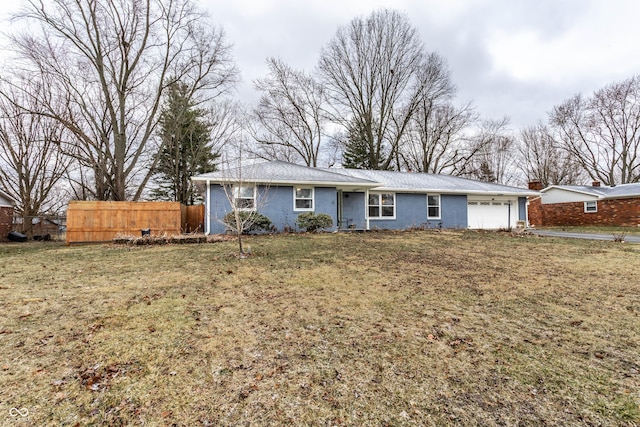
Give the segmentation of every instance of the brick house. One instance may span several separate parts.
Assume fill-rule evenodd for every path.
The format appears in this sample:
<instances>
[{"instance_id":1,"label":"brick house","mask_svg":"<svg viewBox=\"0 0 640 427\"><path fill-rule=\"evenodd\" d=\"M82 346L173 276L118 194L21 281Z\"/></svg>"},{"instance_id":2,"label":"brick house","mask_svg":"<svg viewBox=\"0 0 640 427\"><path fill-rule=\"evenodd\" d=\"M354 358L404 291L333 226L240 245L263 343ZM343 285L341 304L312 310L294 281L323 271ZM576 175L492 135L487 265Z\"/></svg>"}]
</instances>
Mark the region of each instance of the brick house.
<instances>
[{"instance_id":1,"label":"brick house","mask_svg":"<svg viewBox=\"0 0 640 427\"><path fill-rule=\"evenodd\" d=\"M591 186L581 186L553 185L541 190L539 181L529 182L529 189L540 191L540 196L529 198L529 225L537 226L640 226L640 183L623 184L614 186L601 186L599 182L593 182Z\"/></svg>"},{"instance_id":2,"label":"brick house","mask_svg":"<svg viewBox=\"0 0 640 427\"><path fill-rule=\"evenodd\" d=\"M0 190L0 240L7 240L7 236L9 232L13 230L13 221L14 209L15 201L9 195L5 193Z\"/></svg>"}]
</instances>

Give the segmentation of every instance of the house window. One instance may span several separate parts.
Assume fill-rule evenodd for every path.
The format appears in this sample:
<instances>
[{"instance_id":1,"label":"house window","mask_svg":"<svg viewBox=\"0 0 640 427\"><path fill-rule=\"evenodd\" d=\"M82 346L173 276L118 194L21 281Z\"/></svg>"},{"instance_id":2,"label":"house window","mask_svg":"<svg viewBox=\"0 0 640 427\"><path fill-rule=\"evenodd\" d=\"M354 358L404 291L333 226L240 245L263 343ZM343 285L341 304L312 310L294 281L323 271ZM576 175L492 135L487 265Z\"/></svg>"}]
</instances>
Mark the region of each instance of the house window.
<instances>
[{"instance_id":1,"label":"house window","mask_svg":"<svg viewBox=\"0 0 640 427\"><path fill-rule=\"evenodd\" d=\"M368 214L369 218L391 219L395 218L395 193L370 193L368 199Z\"/></svg>"},{"instance_id":2,"label":"house window","mask_svg":"<svg viewBox=\"0 0 640 427\"><path fill-rule=\"evenodd\" d=\"M427 195L427 214L429 219L440 219L440 195Z\"/></svg>"},{"instance_id":3,"label":"house window","mask_svg":"<svg viewBox=\"0 0 640 427\"><path fill-rule=\"evenodd\" d=\"M256 197L256 186L240 186L234 188L235 205L239 210L248 211L255 210L256 205L255 201Z\"/></svg>"},{"instance_id":4,"label":"house window","mask_svg":"<svg viewBox=\"0 0 640 427\"><path fill-rule=\"evenodd\" d=\"M588 213L592 213L597 212L597 201L587 201L585 202L584 203L584 212Z\"/></svg>"},{"instance_id":5,"label":"house window","mask_svg":"<svg viewBox=\"0 0 640 427\"><path fill-rule=\"evenodd\" d=\"M313 211L314 207L314 190L312 187L308 188L302 188L294 187L294 211Z\"/></svg>"}]
</instances>

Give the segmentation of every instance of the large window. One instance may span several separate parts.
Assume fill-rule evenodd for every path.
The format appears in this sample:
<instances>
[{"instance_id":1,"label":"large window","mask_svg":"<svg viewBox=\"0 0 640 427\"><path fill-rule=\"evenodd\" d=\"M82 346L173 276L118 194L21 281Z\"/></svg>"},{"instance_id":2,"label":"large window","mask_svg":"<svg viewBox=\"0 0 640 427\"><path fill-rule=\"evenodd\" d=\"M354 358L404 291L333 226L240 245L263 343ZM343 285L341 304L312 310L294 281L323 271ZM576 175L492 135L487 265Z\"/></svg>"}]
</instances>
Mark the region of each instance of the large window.
<instances>
[{"instance_id":1,"label":"large window","mask_svg":"<svg viewBox=\"0 0 640 427\"><path fill-rule=\"evenodd\" d=\"M314 187L294 187L294 210L299 211L313 211L314 207Z\"/></svg>"},{"instance_id":2,"label":"large window","mask_svg":"<svg viewBox=\"0 0 640 427\"><path fill-rule=\"evenodd\" d=\"M427 195L427 215L429 219L440 219L441 215L440 202L440 195Z\"/></svg>"},{"instance_id":3,"label":"large window","mask_svg":"<svg viewBox=\"0 0 640 427\"><path fill-rule=\"evenodd\" d=\"M588 202L584 202L584 211L587 213L593 213L597 212L597 201L586 201Z\"/></svg>"},{"instance_id":4,"label":"large window","mask_svg":"<svg viewBox=\"0 0 640 427\"><path fill-rule=\"evenodd\" d=\"M377 218L390 219L395 218L395 193L370 193L368 200L368 216L373 219Z\"/></svg>"},{"instance_id":5,"label":"large window","mask_svg":"<svg viewBox=\"0 0 640 427\"><path fill-rule=\"evenodd\" d=\"M255 210L256 204L255 200L256 198L256 190L255 186L240 186L234 188L235 206L240 210L247 210L245 211Z\"/></svg>"}]
</instances>

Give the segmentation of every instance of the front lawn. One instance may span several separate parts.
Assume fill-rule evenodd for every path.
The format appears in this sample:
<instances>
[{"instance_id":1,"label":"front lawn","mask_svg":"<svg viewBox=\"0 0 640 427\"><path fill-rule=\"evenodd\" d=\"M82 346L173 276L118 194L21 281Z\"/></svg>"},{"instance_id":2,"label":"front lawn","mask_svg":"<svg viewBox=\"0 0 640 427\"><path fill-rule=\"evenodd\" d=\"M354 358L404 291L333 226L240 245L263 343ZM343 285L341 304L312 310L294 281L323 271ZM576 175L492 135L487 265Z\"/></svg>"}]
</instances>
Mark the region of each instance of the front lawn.
<instances>
[{"instance_id":1,"label":"front lawn","mask_svg":"<svg viewBox=\"0 0 640 427\"><path fill-rule=\"evenodd\" d=\"M612 235L640 235L640 227L630 227L608 226L557 226L553 227L536 227L536 229L555 231L562 231L582 233L588 233Z\"/></svg>"},{"instance_id":2,"label":"front lawn","mask_svg":"<svg viewBox=\"0 0 640 427\"><path fill-rule=\"evenodd\" d=\"M500 233L416 231L404 232L260 236L245 239L253 255L238 260L236 243L131 247L110 245L62 246L56 243L0 244L0 425L89 425L268 426L279 425L562 426L573 425L636 426L640 421L640 245L515 236ZM29 410L26 418L11 408Z\"/></svg>"}]
</instances>

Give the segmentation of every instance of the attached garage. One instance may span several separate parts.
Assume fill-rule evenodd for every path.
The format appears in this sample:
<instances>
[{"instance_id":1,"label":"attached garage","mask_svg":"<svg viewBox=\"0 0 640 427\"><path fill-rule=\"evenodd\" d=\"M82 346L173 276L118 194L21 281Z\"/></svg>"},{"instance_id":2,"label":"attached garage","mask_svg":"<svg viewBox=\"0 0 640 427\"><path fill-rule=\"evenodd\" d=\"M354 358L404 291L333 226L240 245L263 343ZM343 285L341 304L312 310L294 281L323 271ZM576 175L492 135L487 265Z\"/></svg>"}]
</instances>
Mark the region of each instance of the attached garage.
<instances>
[{"instance_id":1,"label":"attached garage","mask_svg":"<svg viewBox=\"0 0 640 427\"><path fill-rule=\"evenodd\" d=\"M468 227L472 229L500 229L515 228L519 217L517 198L484 197L478 196L469 196L467 202Z\"/></svg>"}]
</instances>

